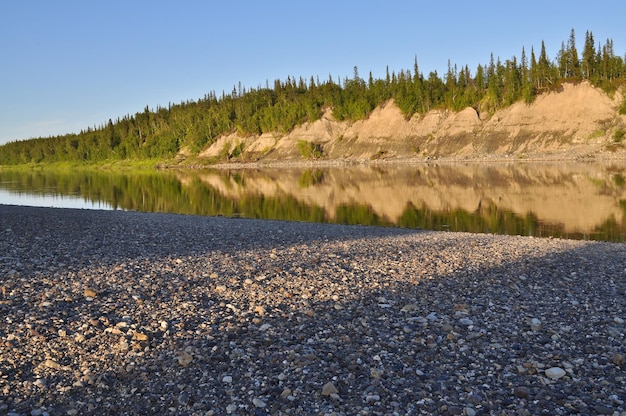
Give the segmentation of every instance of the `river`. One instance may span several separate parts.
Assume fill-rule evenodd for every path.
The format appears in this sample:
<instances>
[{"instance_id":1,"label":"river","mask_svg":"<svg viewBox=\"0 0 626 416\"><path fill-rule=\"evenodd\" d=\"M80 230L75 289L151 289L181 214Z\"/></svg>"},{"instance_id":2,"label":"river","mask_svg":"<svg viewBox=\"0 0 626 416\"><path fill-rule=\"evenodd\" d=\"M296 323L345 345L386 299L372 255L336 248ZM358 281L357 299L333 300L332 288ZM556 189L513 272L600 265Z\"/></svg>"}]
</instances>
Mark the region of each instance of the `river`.
<instances>
[{"instance_id":1,"label":"river","mask_svg":"<svg viewBox=\"0 0 626 416\"><path fill-rule=\"evenodd\" d=\"M5 204L91 209L116 209L214 216L215 215L271 219L405 227L426 229L612 241L626 241L626 167L622 162L600 163L472 163L362 166L338 168L303 168L224 170L179 170L124 172L76 171L63 173L43 171L22 172L0 171L0 203Z\"/></svg>"}]
</instances>

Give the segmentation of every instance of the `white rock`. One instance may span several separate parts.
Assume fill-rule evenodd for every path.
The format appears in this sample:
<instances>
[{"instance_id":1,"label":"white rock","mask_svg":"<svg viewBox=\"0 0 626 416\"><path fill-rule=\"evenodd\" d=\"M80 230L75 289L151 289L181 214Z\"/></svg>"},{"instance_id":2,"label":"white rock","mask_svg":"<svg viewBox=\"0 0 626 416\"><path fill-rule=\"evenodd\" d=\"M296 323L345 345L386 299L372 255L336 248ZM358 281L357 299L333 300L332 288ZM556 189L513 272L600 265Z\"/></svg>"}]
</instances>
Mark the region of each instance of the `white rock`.
<instances>
[{"instance_id":1,"label":"white rock","mask_svg":"<svg viewBox=\"0 0 626 416\"><path fill-rule=\"evenodd\" d=\"M258 408L262 408L266 407L266 403L262 400L258 398L254 398L253 400L253 404Z\"/></svg>"},{"instance_id":2,"label":"white rock","mask_svg":"<svg viewBox=\"0 0 626 416\"><path fill-rule=\"evenodd\" d=\"M232 376L226 375L228 376L224 376L222 380L225 383L232 383L233 379Z\"/></svg>"},{"instance_id":3,"label":"white rock","mask_svg":"<svg viewBox=\"0 0 626 416\"><path fill-rule=\"evenodd\" d=\"M557 380L561 378L566 374L565 370L559 367L552 367L546 370L545 371L545 376L553 380Z\"/></svg>"},{"instance_id":4,"label":"white rock","mask_svg":"<svg viewBox=\"0 0 626 416\"><path fill-rule=\"evenodd\" d=\"M541 327L542 323L540 319L536 318L532 318L530 321L530 324L531 330L536 331L537 331L542 328Z\"/></svg>"}]
</instances>

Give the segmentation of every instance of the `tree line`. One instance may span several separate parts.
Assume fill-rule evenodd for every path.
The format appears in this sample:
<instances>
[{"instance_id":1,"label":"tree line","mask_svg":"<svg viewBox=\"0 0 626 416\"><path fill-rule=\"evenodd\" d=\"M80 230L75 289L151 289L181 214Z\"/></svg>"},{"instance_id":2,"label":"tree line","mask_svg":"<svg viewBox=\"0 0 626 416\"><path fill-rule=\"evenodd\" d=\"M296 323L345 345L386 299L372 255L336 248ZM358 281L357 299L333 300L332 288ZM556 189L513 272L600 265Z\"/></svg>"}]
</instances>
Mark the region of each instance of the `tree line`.
<instances>
[{"instance_id":1,"label":"tree line","mask_svg":"<svg viewBox=\"0 0 626 416\"><path fill-rule=\"evenodd\" d=\"M392 98L407 119L417 113L423 114L432 109L444 108L456 111L473 106L477 111L490 113L521 100L531 103L537 95L558 88L564 82L579 82L585 79L611 94L623 83L626 76L625 58L615 54L611 38L597 45L591 31L586 32L582 53L578 52L573 28L569 39L563 43L555 58L550 60L543 40L538 54L532 47L529 55L522 47L521 56L502 61L492 55L488 64L480 65L472 73L467 65L459 67L448 62L447 72L441 76L434 70L426 76L421 72L416 58L412 69L390 72L388 67L384 79L374 79L371 72L366 81L355 66L352 78L334 79L331 74L325 81L314 77L309 79L290 77L247 90L239 82L230 93L223 92L219 97L214 91L197 100L148 109L71 134L10 142L0 147L0 165L9 165L48 162L95 162L130 159L168 159L183 149L193 155L215 142L220 136L233 133L248 136L271 132L287 133L299 124L319 120L326 109L332 109L333 116L339 120L358 120L366 118L373 109ZM626 99L620 110L626 114Z\"/></svg>"}]
</instances>

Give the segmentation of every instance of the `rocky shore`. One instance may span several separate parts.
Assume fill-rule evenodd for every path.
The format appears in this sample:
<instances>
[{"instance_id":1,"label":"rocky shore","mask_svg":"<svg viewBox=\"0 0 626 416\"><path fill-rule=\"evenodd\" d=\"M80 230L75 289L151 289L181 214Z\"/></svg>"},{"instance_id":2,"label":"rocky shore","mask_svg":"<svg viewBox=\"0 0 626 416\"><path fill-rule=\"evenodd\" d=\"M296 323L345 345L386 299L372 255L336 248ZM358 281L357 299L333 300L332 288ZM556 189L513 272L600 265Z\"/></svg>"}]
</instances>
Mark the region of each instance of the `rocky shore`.
<instances>
[{"instance_id":1,"label":"rocky shore","mask_svg":"<svg viewBox=\"0 0 626 416\"><path fill-rule=\"evenodd\" d=\"M626 245L622 244L379 228L140 213L0 206L0 414L23 415L143 414L202 415L540 415L593 414L626 415Z\"/></svg>"}]
</instances>

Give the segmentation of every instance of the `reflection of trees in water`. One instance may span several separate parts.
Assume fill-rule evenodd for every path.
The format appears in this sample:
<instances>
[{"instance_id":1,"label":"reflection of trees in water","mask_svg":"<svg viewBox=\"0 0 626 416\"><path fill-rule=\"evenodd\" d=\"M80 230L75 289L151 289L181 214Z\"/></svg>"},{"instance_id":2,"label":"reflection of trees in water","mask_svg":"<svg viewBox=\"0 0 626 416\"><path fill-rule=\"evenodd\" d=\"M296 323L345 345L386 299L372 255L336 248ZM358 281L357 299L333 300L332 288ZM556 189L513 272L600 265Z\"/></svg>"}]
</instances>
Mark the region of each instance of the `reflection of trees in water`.
<instances>
[{"instance_id":1,"label":"reflection of trees in water","mask_svg":"<svg viewBox=\"0 0 626 416\"><path fill-rule=\"evenodd\" d=\"M422 229L537 236L616 241L626 241L626 199L619 200L621 216L608 218L588 231L568 232L564 224L543 221L533 212L521 215L499 206L497 202L484 197L473 211L455 207L435 211L425 205L417 206L407 198L406 206L398 218L391 218L376 212L369 204L357 201L337 204L330 213L322 206L301 201L298 196L282 191L269 196L251 188L246 189L248 175L247 171L219 172L242 188L242 192L226 195L200 179L200 175L193 172L185 173L141 171L129 173L118 173L91 171L63 172L18 172L2 171L0 175L0 185L13 192L53 196L79 196L87 201L106 203L116 209L214 216L239 216L251 218L367 225L394 226ZM313 189L319 185L327 186L328 176L325 169L308 169L289 179L297 182L297 189ZM618 195L625 185L622 171L612 171L602 183L598 182L598 190L610 189L612 196ZM411 183L423 182L429 175L417 168L404 177ZM505 176L491 168L488 176L496 176L496 182L505 181ZM458 172L456 179L470 186L470 176Z\"/></svg>"},{"instance_id":2,"label":"reflection of trees in water","mask_svg":"<svg viewBox=\"0 0 626 416\"><path fill-rule=\"evenodd\" d=\"M324 183L324 173L321 169L317 169L313 170L309 169L304 171L300 177L298 184L300 188L306 188L320 184Z\"/></svg>"},{"instance_id":3,"label":"reflection of trees in water","mask_svg":"<svg viewBox=\"0 0 626 416\"><path fill-rule=\"evenodd\" d=\"M498 208L493 202L481 203L476 211L472 212L461 209L453 209L442 211L434 211L427 207L417 208L410 202L395 225L407 228L415 228L431 230L480 233L492 233L506 235L514 235L607 241L626 242L626 201L619 201L625 214L619 224L613 216L589 232L566 232L564 224L543 222L534 213L530 212L523 217L511 211Z\"/></svg>"}]
</instances>

